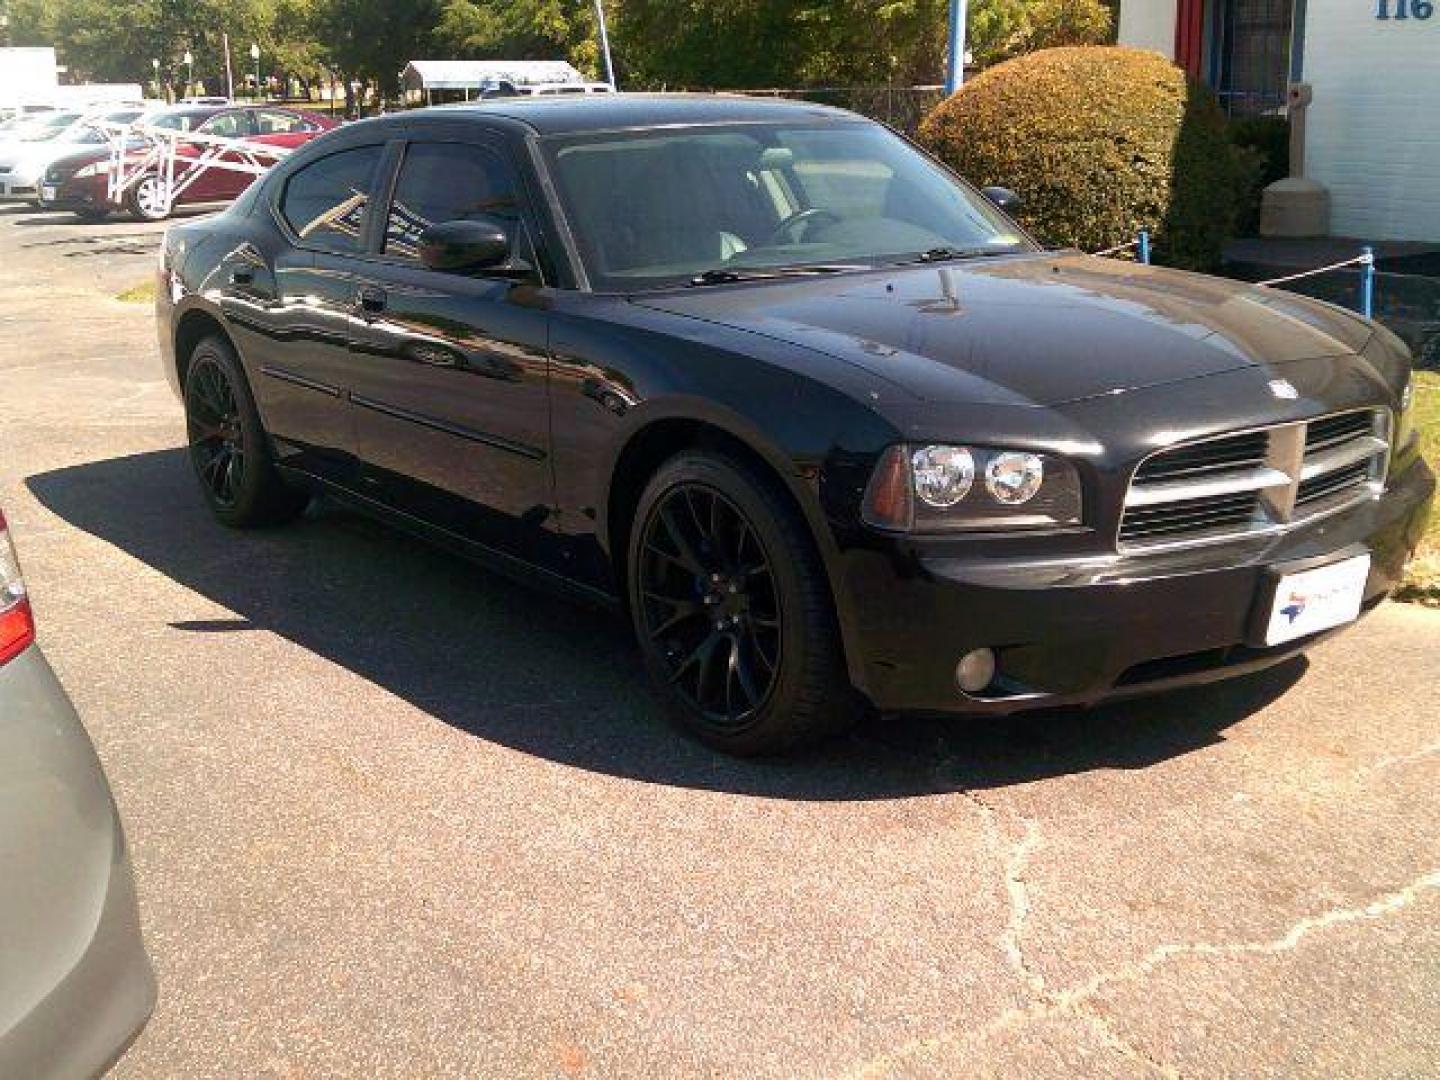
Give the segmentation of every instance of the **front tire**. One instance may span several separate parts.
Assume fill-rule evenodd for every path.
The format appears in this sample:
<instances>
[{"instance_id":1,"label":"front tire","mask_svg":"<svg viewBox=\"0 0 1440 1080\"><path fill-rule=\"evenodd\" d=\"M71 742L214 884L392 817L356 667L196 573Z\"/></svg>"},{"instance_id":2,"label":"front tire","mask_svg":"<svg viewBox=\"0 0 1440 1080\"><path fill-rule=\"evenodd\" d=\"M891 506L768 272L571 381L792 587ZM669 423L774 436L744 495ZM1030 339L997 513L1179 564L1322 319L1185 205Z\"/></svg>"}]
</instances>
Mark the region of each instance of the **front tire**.
<instances>
[{"instance_id":1,"label":"front tire","mask_svg":"<svg viewBox=\"0 0 1440 1080\"><path fill-rule=\"evenodd\" d=\"M627 555L630 610L642 653L657 690L680 726L713 748L741 756L775 754L825 737L843 728L856 714L856 696L849 683L826 577L805 521L774 482L752 466L726 454L697 450L670 459L653 476L640 497Z\"/></svg>"},{"instance_id":2,"label":"front tire","mask_svg":"<svg viewBox=\"0 0 1440 1080\"><path fill-rule=\"evenodd\" d=\"M284 523L302 513L309 497L285 484L274 465L265 434L238 357L229 342L216 335L203 339L192 352L186 374L184 398L190 458L208 506L220 522L233 528L247 528Z\"/></svg>"},{"instance_id":3,"label":"front tire","mask_svg":"<svg viewBox=\"0 0 1440 1080\"><path fill-rule=\"evenodd\" d=\"M152 173L145 175L126 192L124 199L126 207L131 215L142 221L158 222L166 219L171 215L172 205L166 187L157 174Z\"/></svg>"}]
</instances>

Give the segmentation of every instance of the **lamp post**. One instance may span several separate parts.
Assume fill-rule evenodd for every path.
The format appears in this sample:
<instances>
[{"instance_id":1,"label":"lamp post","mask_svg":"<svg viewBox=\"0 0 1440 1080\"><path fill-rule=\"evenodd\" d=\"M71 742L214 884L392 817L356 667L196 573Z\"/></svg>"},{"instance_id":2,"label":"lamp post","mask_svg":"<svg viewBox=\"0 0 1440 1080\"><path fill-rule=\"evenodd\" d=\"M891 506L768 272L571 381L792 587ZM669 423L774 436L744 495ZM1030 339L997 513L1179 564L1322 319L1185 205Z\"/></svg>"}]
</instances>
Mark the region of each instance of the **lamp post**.
<instances>
[{"instance_id":1,"label":"lamp post","mask_svg":"<svg viewBox=\"0 0 1440 1080\"><path fill-rule=\"evenodd\" d=\"M162 96L163 90L160 81L160 62L158 58L152 58L153 80L157 97Z\"/></svg>"},{"instance_id":2,"label":"lamp post","mask_svg":"<svg viewBox=\"0 0 1440 1080\"><path fill-rule=\"evenodd\" d=\"M594 0L601 50L605 66L607 81L612 89L617 89L609 43L607 25L603 5L603 0Z\"/></svg>"},{"instance_id":3,"label":"lamp post","mask_svg":"<svg viewBox=\"0 0 1440 1080\"><path fill-rule=\"evenodd\" d=\"M193 55L188 48L182 57L187 69L186 96L190 94L193 81Z\"/></svg>"},{"instance_id":4,"label":"lamp post","mask_svg":"<svg viewBox=\"0 0 1440 1080\"><path fill-rule=\"evenodd\" d=\"M963 83L965 54L966 32L968 17L968 0L950 0L949 23L949 46L945 90L947 96L955 93Z\"/></svg>"},{"instance_id":5,"label":"lamp post","mask_svg":"<svg viewBox=\"0 0 1440 1080\"><path fill-rule=\"evenodd\" d=\"M250 50L250 55L255 65L255 92L257 101L260 95L260 49L257 43L252 43Z\"/></svg>"}]
</instances>

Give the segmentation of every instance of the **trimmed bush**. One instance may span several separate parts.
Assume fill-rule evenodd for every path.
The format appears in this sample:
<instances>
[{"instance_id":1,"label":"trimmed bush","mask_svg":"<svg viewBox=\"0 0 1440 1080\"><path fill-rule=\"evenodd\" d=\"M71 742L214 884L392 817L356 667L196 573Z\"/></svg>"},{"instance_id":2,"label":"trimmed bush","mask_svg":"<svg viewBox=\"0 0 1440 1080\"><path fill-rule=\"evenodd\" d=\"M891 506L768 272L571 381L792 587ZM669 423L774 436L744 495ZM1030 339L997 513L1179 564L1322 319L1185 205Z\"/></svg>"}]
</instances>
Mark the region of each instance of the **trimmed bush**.
<instances>
[{"instance_id":1,"label":"trimmed bush","mask_svg":"<svg viewBox=\"0 0 1440 1080\"><path fill-rule=\"evenodd\" d=\"M1048 243L1094 251L1132 240L1143 226L1155 235L1157 260L1176 266L1204 270L1217 266L1235 217L1241 169L1214 96L1157 53L1118 47L1075 47L1044 50L989 68L932 111L919 128L920 141L978 187L995 184L1012 188L1024 199L1020 222Z\"/></svg>"}]
</instances>

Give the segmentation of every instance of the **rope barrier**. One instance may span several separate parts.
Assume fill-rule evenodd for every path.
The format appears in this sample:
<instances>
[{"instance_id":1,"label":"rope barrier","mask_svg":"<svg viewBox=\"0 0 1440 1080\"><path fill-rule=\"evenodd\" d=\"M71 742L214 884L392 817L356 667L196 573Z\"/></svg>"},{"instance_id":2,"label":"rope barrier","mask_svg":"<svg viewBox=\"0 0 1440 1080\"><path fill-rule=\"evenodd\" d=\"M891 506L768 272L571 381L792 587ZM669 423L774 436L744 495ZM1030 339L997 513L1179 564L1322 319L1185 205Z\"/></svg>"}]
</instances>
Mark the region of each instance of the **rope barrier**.
<instances>
[{"instance_id":1,"label":"rope barrier","mask_svg":"<svg viewBox=\"0 0 1440 1080\"><path fill-rule=\"evenodd\" d=\"M1151 240L1149 231L1141 228L1136 239L1104 250L1092 253L1094 257L1109 257L1132 249L1136 249L1136 261L1147 266L1151 261Z\"/></svg>"},{"instance_id":2,"label":"rope barrier","mask_svg":"<svg viewBox=\"0 0 1440 1080\"><path fill-rule=\"evenodd\" d=\"M1361 266L1360 295L1360 312L1366 319L1373 318L1375 277L1376 275L1374 251L1370 246L1362 247L1361 254L1353 258L1315 269L1258 282L1260 286L1273 286L1309 278L1353 266Z\"/></svg>"},{"instance_id":3,"label":"rope barrier","mask_svg":"<svg viewBox=\"0 0 1440 1080\"><path fill-rule=\"evenodd\" d=\"M1317 276L1354 266L1361 267L1360 294L1360 312L1367 318L1373 318L1376 261L1373 249L1366 245L1356 257L1317 268L1254 283L1260 286L1271 287ZM1142 229L1134 240L1092 253L1094 257L1110 257L1132 250L1136 250L1136 261L1142 264L1150 264L1150 233Z\"/></svg>"},{"instance_id":4,"label":"rope barrier","mask_svg":"<svg viewBox=\"0 0 1440 1080\"><path fill-rule=\"evenodd\" d=\"M1373 256L1363 254L1357 257L1314 269L1272 279L1256 282L1257 285L1270 286L1308 278L1352 266L1359 265L1369 265L1373 263Z\"/></svg>"}]
</instances>

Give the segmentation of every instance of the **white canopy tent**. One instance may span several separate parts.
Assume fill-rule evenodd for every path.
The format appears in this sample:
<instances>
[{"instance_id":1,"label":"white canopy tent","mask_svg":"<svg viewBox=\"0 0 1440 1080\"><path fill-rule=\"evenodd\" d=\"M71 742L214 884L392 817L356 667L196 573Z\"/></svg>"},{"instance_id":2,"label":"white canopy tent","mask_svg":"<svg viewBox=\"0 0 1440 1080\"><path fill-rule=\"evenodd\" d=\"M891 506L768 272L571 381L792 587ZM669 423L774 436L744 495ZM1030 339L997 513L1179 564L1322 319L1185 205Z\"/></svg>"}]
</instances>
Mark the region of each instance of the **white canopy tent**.
<instances>
[{"instance_id":1,"label":"white canopy tent","mask_svg":"<svg viewBox=\"0 0 1440 1080\"><path fill-rule=\"evenodd\" d=\"M586 80L582 73L566 61L529 61L507 60L468 61L456 60L416 60L410 62L403 71L402 78L407 97L412 94L432 102L437 92L461 92L466 98L498 83L508 82L518 87L563 83L583 84Z\"/></svg>"}]
</instances>

